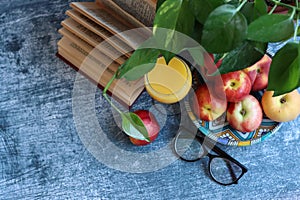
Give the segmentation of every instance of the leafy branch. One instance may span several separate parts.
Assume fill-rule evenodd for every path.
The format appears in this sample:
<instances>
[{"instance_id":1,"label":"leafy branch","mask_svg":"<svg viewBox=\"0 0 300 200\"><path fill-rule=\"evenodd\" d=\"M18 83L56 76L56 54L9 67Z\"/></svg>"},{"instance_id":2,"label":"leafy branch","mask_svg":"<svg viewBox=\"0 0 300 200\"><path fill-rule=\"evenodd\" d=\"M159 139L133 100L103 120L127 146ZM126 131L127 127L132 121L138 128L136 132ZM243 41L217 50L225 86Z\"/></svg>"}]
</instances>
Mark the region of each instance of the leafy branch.
<instances>
[{"instance_id":1,"label":"leafy branch","mask_svg":"<svg viewBox=\"0 0 300 200\"><path fill-rule=\"evenodd\" d=\"M115 105L113 103L107 95L107 91L108 89L116 78L116 73L110 80L104 89L102 94L104 97L117 112L121 115L122 123L122 128L123 130L127 135L140 140L144 140L148 142L150 142L150 140L148 132L139 116L134 113L130 112L123 112Z\"/></svg>"},{"instance_id":2,"label":"leafy branch","mask_svg":"<svg viewBox=\"0 0 300 200\"><path fill-rule=\"evenodd\" d=\"M276 0L270 0L274 5L269 13L266 1L262 0L247 1L227 0L229 1L217 0L166 0L158 2L157 14L154 21L154 26L157 26L183 32L176 26L170 26L177 19L173 17L169 20L168 16L175 16L179 13L193 13L194 17L194 25L189 25L189 27L194 29L191 34L186 26L185 34L196 40L201 45L210 53L215 54L215 58L219 58L225 55L222 63L218 70L221 74L242 69L252 65L260 59L266 52L269 43L278 42L284 42L294 36L294 43L299 46L299 42L296 41L300 31L298 22L300 13L299 2L295 0L295 5L289 4ZM286 93L299 86L300 73L293 76L289 72L300 68L300 62L297 54L288 55L284 53L285 57L280 56L280 65L272 61L269 78L269 85L268 90L276 90L275 95ZM165 46L170 46L171 42L182 42L167 34L165 37L169 39L163 41ZM176 10L171 9L170 4L183 5L184 1L189 4L189 8L183 7ZM275 13L276 7L284 7L291 11L285 14L279 14ZM295 60L293 66L286 62L288 59ZM277 56L278 52L274 56L275 61ZM284 47L281 51L287 51ZM187 22L192 20L184 19ZM159 14L161 11L165 15ZM280 76L285 73L285 76Z\"/></svg>"},{"instance_id":3,"label":"leafy branch","mask_svg":"<svg viewBox=\"0 0 300 200\"><path fill-rule=\"evenodd\" d=\"M144 45L137 49L127 61L122 65L103 91L103 95L122 117L122 125L124 132L133 137L142 139L149 140L148 134L141 120L133 113L122 113L110 100L105 93L115 79L125 78L131 81L139 78L150 71L155 65L156 60L159 55L164 56L167 62L173 57L183 51L188 51L198 67L203 67L203 49L200 45L204 47L207 52L213 54L215 58L222 58L222 63L218 70L222 74L243 69L252 65L262 58L266 51L269 43L278 42L283 42L294 37L294 41L288 43L275 54L272 60L269 76L269 82L267 90L274 90L276 95L287 93L300 86L300 45L296 38L300 33L299 25L300 11L298 0L295 0L295 5L289 4L276 0L270 0L274 5L272 9L268 12L268 7L265 0L255 0L253 1L241 0L158 0L154 22L153 35L146 43L150 41L156 43L157 48L143 48ZM182 33L197 42L199 46L189 46L185 40L180 40L176 34L176 31ZM280 6L290 10L285 14L275 14L276 8Z\"/></svg>"}]
</instances>

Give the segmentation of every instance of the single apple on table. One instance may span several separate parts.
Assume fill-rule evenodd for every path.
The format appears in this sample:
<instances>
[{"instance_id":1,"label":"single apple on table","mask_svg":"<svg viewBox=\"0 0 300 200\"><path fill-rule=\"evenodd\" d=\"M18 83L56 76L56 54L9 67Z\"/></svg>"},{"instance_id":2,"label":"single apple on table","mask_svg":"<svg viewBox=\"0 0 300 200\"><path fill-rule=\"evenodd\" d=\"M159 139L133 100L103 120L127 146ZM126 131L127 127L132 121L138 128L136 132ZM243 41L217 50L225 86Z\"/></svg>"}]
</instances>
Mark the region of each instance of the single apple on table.
<instances>
[{"instance_id":1,"label":"single apple on table","mask_svg":"<svg viewBox=\"0 0 300 200\"><path fill-rule=\"evenodd\" d=\"M196 115L202 120L207 121L211 121L216 119L222 115L226 110L227 106L227 102L225 98L223 100L214 96L208 89L208 87L204 84L202 85L201 85L196 89L195 94L193 101L193 107Z\"/></svg>"},{"instance_id":2,"label":"single apple on table","mask_svg":"<svg viewBox=\"0 0 300 200\"><path fill-rule=\"evenodd\" d=\"M252 84L252 91L257 91L262 90L266 88L268 84L268 76L272 60L268 55L264 55L260 60L253 65L243 70L245 72L246 72L250 79Z\"/></svg>"},{"instance_id":3,"label":"single apple on table","mask_svg":"<svg viewBox=\"0 0 300 200\"><path fill-rule=\"evenodd\" d=\"M255 97L251 95L247 95L242 101L234 103L230 103L228 108L227 111L227 120L232 127L237 130L243 132L249 132L253 131L259 127L262 121L263 113L259 102Z\"/></svg>"},{"instance_id":4,"label":"single apple on table","mask_svg":"<svg viewBox=\"0 0 300 200\"><path fill-rule=\"evenodd\" d=\"M221 95L223 91L224 91L226 95L227 101L232 102L238 102L242 100L250 93L251 89L251 83L250 79L246 73L241 70L237 71L231 72L224 74L222 74L221 77L223 81L223 84L218 84L215 88L217 96L219 92Z\"/></svg>"},{"instance_id":5,"label":"single apple on table","mask_svg":"<svg viewBox=\"0 0 300 200\"><path fill-rule=\"evenodd\" d=\"M296 118L297 118L300 113L300 95L298 91L297 90L293 90L293 91L282 95L276 96L273 97L274 91L267 91L263 94L262 99L262 104L263 110L267 117L271 119L272 120L279 122L283 122L290 121Z\"/></svg>"},{"instance_id":6,"label":"single apple on table","mask_svg":"<svg viewBox=\"0 0 300 200\"><path fill-rule=\"evenodd\" d=\"M155 117L150 111L146 110L138 110L133 112L139 116L144 124L147 131L149 135L150 142L144 141L146 140L141 140L131 137L129 137L131 142L135 145L140 146L149 144L154 141L157 137L159 133L160 129L160 127Z\"/></svg>"}]
</instances>

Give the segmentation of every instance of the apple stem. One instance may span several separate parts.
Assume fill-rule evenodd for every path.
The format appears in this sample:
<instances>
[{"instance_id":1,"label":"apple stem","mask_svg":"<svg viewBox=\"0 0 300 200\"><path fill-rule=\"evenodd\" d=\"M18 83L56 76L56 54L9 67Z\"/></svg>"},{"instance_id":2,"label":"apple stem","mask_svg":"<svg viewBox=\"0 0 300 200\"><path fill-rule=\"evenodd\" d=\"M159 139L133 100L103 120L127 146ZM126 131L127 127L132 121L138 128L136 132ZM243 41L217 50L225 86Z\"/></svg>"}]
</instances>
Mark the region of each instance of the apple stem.
<instances>
[{"instance_id":1,"label":"apple stem","mask_svg":"<svg viewBox=\"0 0 300 200\"><path fill-rule=\"evenodd\" d=\"M281 98L280 101L280 103L286 103L286 99L285 98Z\"/></svg>"}]
</instances>

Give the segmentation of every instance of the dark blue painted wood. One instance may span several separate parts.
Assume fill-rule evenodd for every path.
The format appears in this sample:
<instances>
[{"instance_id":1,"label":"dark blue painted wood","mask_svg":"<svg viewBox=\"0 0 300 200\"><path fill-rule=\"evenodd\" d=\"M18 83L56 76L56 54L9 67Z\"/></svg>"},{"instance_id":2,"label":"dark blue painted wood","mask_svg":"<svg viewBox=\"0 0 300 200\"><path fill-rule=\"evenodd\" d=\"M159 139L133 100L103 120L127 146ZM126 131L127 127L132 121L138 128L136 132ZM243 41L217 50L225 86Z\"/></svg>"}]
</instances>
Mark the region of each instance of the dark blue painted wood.
<instances>
[{"instance_id":1,"label":"dark blue painted wood","mask_svg":"<svg viewBox=\"0 0 300 200\"><path fill-rule=\"evenodd\" d=\"M56 44L60 37L57 31L60 27L60 22L66 17L64 13L68 8L69 1L56 0L52 1L37 0L31 1L12 0L6 1L1 0L0 5L0 155L0 199L230 199L234 198L243 199L297 199L300 194L300 151L299 144L300 140L299 119L284 124L280 131L264 142L250 147L221 147L249 168L248 172L240 181L238 185L224 187L216 184L207 177L206 166L206 159L193 163L186 163L178 160L171 164L159 170L146 173L133 173L116 170L97 160L94 155L87 150L79 136L73 116L72 97L76 72L56 57L57 48ZM100 91L96 90L95 106L96 116L108 139L121 148L129 151L143 153L157 150L165 146L175 134L179 120L175 115L168 118L156 142L149 146L140 148L132 146L125 135L120 132L113 119L108 103L100 97ZM145 92L132 109L148 108L151 102ZM126 163L129 167L139 163ZM164 122L165 118L161 115L160 122Z\"/></svg>"}]
</instances>

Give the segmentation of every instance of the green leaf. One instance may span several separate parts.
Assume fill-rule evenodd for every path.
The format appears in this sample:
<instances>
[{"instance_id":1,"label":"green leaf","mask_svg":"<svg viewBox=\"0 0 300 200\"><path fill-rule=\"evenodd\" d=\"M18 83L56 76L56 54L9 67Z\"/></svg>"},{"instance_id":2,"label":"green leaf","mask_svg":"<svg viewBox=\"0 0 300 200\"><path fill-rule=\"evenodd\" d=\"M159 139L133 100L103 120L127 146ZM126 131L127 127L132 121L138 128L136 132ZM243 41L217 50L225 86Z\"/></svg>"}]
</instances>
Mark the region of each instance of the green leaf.
<instances>
[{"instance_id":1,"label":"green leaf","mask_svg":"<svg viewBox=\"0 0 300 200\"><path fill-rule=\"evenodd\" d=\"M245 41L242 45L227 54L224 58L220 67L219 68L219 73L223 74L234 71L240 70L248 67L252 65L258 61L264 54L266 50L267 46L266 44L252 42L250 41Z\"/></svg>"},{"instance_id":2,"label":"green leaf","mask_svg":"<svg viewBox=\"0 0 300 200\"><path fill-rule=\"evenodd\" d=\"M191 36L193 32L194 28L194 23L195 19L189 7L187 0L166 0L160 7L157 12L154 21L154 26L153 30L154 36L157 42L156 43L163 49L176 54L180 52L184 48L185 42L180 40L180 35L178 35L177 31L186 35ZM165 59L168 63L170 58L169 57Z\"/></svg>"},{"instance_id":3,"label":"green leaf","mask_svg":"<svg viewBox=\"0 0 300 200\"><path fill-rule=\"evenodd\" d=\"M194 14L194 15L199 22L203 24L211 12L216 8L224 4L224 1L222 0L190 0L190 7Z\"/></svg>"},{"instance_id":4,"label":"green leaf","mask_svg":"<svg viewBox=\"0 0 300 200\"><path fill-rule=\"evenodd\" d=\"M167 65L171 59L177 55L173 53L165 50L160 50L161 55L165 58L166 62Z\"/></svg>"},{"instance_id":5,"label":"green leaf","mask_svg":"<svg viewBox=\"0 0 300 200\"><path fill-rule=\"evenodd\" d=\"M257 14L263 15L267 14L268 10L268 8L267 4L265 0L255 0L254 3L255 10L259 13Z\"/></svg>"},{"instance_id":6,"label":"green leaf","mask_svg":"<svg viewBox=\"0 0 300 200\"><path fill-rule=\"evenodd\" d=\"M141 48L143 49L137 49L125 63L121 66L120 70L119 70L116 78L125 78L130 81L135 80L141 77L148 72L153 69L157 60L158 56L160 55L160 51L157 49Z\"/></svg>"},{"instance_id":7,"label":"green leaf","mask_svg":"<svg viewBox=\"0 0 300 200\"><path fill-rule=\"evenodd\" d=\"M221 6L212 11L205 22L204 27L201 43L206 50L211 53L224 53L234 49L239 46L246 37L247 23L246 18L239 12L237 12L235 7L231 5L226 4Z\"/></svg>"},{"instance_id":8,"label":"green leaf","mask_svg":"<svg viewBox=\"0 0 300 200\"><path fill-rule=\"evenodd\" d=\"M202 24L197 21L195 21L193 33L192 33L191 37L200 44L201 42L202 33L203 29L203 24Z\"/></svg>"},{"instance_id":9,"label":"green leaf","mask_svg":"<svg viewBox=\"0 0 300 200\"><path fill-rule=\"evenodd\" d=\"M166 0L157 0L156 7L156 13L157 11L160 7Z\"/></svg>"},{"instance_id":10,"label":"green leaf","mask_svg":"<svg viewBox=\"0 0 300 200\"><path fill-rule=\"evenodd\" d=\"M145 126L139 116L134 113L130 112L126 112L128 113L123 113L121 114L122 122L122 128L124 132L128 135L132 137L140 140L144 140L150 142L150 141L147 130Z\"/></svg>"},{"instance_id":11,"label":"green leaf","mask_svg":"<svg viewBox=\"0 0 300 200\"><path fill-rule=\"evenodd\" d=\"M265 1L263 0L256 0L253 2L247 2L243 7L241 10L241 11L246 18L249 25L249 23L250 23L259 17L267 14L267 5Z\"/></svg>"},{"instance_id":12,"label":"green leaf","mask_svg":"<svg viewBox=\"0 0 300 200\"><path fill-rule=\"evenodd\" d=\"M198 46L196 47L192 47L184 49L187 50L192 57L194 61L195 61L197 65L203 66L204 64L204 55L202 55L206 52L205 51L202 47Z\"/></svg>"},{"instance_id":13,"label":"green leaf","mask_svg":"<svg viewBox=\"0 0 300 200\"><path fill-rule=\"evenodd\" d=\"M234 6L237 7L240 5L240 0L225 0L226 3Z\"/></svg>"},{"instance_id":14,"label":"green leaf","mask_svg":"<svg viewBox=\"0 0 300 200\"><path fill-rule=\"evenodd\" d=\"M273 14L271 15L265 15L260 17L254 21L249 25L248 30L247 39L256 41L265 42L277 42L282 41L288 39L293 36L294 30L294 25L293 20L289 17L291 16L280 14Z\"/></svg>"},{"instance_id":15,"label":"green leaf","mask_svg":"<svg viewBox=\"0 0 300 200\"><path fill-rule=\"evenodd\" d=\"M166 0L157 11L154 21L154 34L157 27L159 27L178 31L185 34L189 35L193 32L194 22L194 17L189 7L188 2L187 0Z\"/></svg>"},{"instance_id":16,"label":"green leaf","mask_svg":"<svg viewBox=\"0 0 300 200\"><path fill-rule=\"evenodd\" d=\"M289 42L276 53L273 58L272 61L269 74L269 77L267 90L273 90L275 96L287 93L299 87L300 75L300 44L293 42Z\"/></svg>"},{"instance_id":17,"label":"green leaf","mask_svg":"<svg viewBox=\"0 0 300 200\"><path fill-rule=\"evenodd\" d=\"M220 54L214 54L214 63L217 63L220 59L224 59L222 58L227 54L222 54L224 53Z\"/></svg>"}]
</instances>

